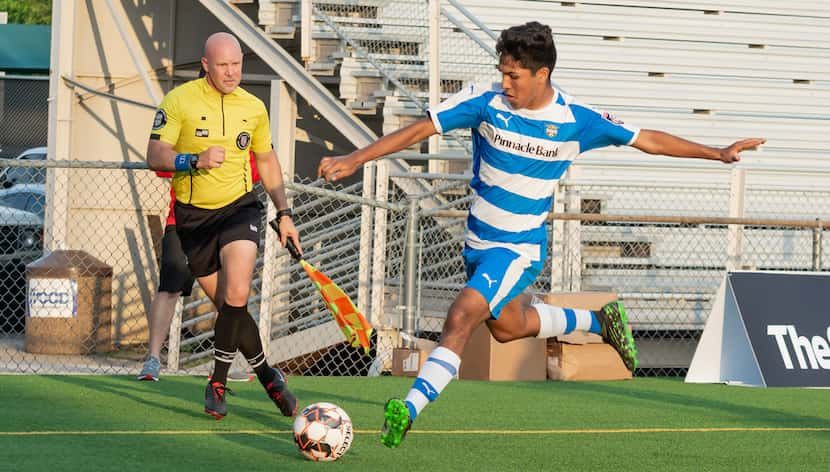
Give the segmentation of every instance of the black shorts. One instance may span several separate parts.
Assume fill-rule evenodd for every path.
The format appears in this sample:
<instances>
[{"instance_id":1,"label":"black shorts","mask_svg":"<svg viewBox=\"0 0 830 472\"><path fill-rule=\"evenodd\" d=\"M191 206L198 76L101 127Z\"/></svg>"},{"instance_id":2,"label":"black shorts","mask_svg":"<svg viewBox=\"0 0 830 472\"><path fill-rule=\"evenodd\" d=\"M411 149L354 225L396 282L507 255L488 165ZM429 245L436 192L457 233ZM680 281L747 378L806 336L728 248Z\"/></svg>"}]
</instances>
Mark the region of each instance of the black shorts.
<instances>
[{"instance_id":1,"label":"black shorts","mask_svg":"<svg viewBox=\"0 0 830 472\"><path fill-rule=\"evenodd\" d=\"M218 271L221 266L219 252L224 245L236 240L251 240L259 246L263 206L253 192L249 192L225 207L214 209L204 209L176 201L174 208L178 234L192 274L196 277L203 277Z\"/></svg>"},{"instance_id":2,"label":"black shorts","mask_svg":"<svg viewBox=\"0 0 830 472\"><path fill-rule=\"evenodd\" d=\"M162 252L160 266L160 270L159 291L171 293L181 292L182 296L189 296L195 280L188 267L187 260L177 233L175 225L169 225L165 228L162 243Z\"/></svg>"}]
</instances>

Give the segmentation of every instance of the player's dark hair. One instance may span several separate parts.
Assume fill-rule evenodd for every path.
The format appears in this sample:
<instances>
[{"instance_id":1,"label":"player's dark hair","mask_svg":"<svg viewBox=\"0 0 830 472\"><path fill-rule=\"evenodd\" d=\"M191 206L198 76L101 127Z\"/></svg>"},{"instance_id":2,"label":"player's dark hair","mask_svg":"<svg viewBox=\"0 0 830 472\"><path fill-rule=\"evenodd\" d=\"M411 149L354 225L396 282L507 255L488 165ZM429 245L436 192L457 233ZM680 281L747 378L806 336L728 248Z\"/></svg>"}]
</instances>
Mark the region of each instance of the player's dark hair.
<instances>
[{"instance_id":1,"label":"player's dark hair","mask_svg":"<svg viewBox=\"0 0 830 472\"><path fill-rule=\"evenodd\" d=\"M551 73L555 65L557 56L551 28L536 21L532 21L522 25L518 25L503 30L496 44L496 50L500 56L507 54L517 61L525 68L529 69L534 73L543 67L548 67Z\"/></svg>"}]
</instances>

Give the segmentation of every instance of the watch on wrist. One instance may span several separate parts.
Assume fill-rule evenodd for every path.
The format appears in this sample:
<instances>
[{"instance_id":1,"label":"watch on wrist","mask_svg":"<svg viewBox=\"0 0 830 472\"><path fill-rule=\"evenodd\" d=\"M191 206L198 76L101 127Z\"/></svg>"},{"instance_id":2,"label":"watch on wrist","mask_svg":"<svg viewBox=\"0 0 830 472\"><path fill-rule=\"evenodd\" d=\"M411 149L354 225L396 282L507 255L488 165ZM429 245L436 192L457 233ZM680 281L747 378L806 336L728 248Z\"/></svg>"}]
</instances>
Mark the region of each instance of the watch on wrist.
<instances>
[{"instance_id":1,"label":"watch on wrist","mask_svg":"<svg viewBox=\"0 0 830 472\"><path fill-rule=\"evenodd\" d=\"M282 218L286 216L291 217L293 216L292 211L289 207L285 209L279 210L276 215L276 220L278 224Z\"/></svg>"},{"instance_id":2,"label":"watch on wrist","mask_svg":"<svg viewBox=\"0 0 830 472\"><path fill-rule=\"evenodd\" d=\"M197 154L192 154L191 153L189 162L191 170L196 170L198 165L199 155Z\"/></svg>"}]
</instances>

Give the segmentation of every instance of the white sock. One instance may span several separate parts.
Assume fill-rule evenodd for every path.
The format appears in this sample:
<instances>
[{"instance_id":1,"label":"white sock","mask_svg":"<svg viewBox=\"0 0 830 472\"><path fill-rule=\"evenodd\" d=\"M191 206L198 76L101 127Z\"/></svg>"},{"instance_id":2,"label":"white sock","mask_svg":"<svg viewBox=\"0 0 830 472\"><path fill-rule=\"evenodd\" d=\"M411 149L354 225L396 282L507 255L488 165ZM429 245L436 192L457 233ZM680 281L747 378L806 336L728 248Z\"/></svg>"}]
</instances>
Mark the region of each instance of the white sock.
<instances>
[{"instance_id":1,"label":"white sock","mask_svg":"<svg viewBox=\"0 0 830 472\"><path fill-rule=\"evenodd\" d=\"M595 321L595 316L591 310L563 308L541 303L532 305L536 310L539 317L540 325L540 329L537 338L546 338L569 333L576 329L591 331Z\"/></svg>"},{"instance_id":2,"label":"white sock","mask_svg":"<svg viewBox=\"0 0 830 472\"><path fill-rule=\"evenodd\" d=\"M576 321L575 328L573 329L588 331L592 331L596 320L596 326L599 326L598 322L595 317L593 311L584 309L572 309L575 315Z\"/></svg>"},{"instance_id":3,"label":"white sock","mask_svg":"<svg viewBox=\"0 0 830 472\"><path fill-rule=\"evenodd\" d=\"M544 339L562 334L564 334L567 326L564 310L562 308L541 303L532 305L539 317L540 327L539 331L536 337Z\"/></svg>"},{"instance_id":4,"label":"white sock","mask_svg":"<svg viewBox=\"0 0 830 472\"><path fill-rule=\"evenodd\" d=\"M427 360L419 371L418 375L406 397L405 402L410 411L410 417L413 421L428 403L435 401L441 392L457 374L461 361L457 354L446 348L439 346L431 352Z\"/></svg>"}]
</instances>

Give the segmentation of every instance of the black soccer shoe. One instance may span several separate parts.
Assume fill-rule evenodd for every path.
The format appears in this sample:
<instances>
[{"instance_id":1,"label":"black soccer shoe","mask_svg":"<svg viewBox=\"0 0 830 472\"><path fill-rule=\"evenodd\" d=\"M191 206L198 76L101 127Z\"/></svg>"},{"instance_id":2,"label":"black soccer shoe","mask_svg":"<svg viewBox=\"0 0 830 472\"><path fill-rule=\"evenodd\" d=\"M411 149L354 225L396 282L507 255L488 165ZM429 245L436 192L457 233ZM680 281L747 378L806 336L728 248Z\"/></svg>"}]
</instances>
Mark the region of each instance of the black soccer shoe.
<instances>
[{"instance_id":1,"label":"black soccer shoe","mask_svg":"<svg viewBox=\"0 0 830 472\"><path fill-rule=\"evenodd\" d=\"M220 420L226 416L227 410L225 399L226 393L230 393L230 389L227 389L224 384L217 381L208 383L205 390L205 412L213 417L217 420Z\"/></svg>"},{"instance_id":2,"label":"black soccer shoe","mask_svg":"<svg viewBox=\"0 0 830 472\"><path fill-rule=\"evenodd\" d=\"M283 416L292 417L296 414L297 408L297 400L293 393L287 387L287 379L279 368L273 368L274 374L274 379L265 388L268 395L276 405Z\"/></svg>"}]
</instances>

